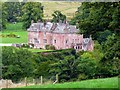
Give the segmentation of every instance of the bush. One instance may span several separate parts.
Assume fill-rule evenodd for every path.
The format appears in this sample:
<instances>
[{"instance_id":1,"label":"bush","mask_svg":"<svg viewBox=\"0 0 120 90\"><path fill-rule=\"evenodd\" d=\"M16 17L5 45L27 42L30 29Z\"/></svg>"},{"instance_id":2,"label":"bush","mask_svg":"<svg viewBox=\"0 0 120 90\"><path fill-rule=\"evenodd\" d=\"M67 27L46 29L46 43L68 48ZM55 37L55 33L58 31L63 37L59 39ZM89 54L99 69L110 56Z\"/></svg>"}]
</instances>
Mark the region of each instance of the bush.
<instances>
[{"instance_id":1,"label":"bush","mask_svg":"<svg viewBox=\"0 0 120 90\"><path fill-rule=\"evenodd\" d=\"M27 44L23 44L22 47L27 48L29 48L29 45Z\"/></svg>"},{"instance_id":2,"label":"bush","mask_svg":"<svg viewBox=\"0 0 120 90\"><path fill-rule=\"evenodd\" d=\"M47 45L44 47L48 50L55 50L55 46L51 45Z\"/></svg>"},{"instance_id":3,"label":"bush","mask_svg":"<svg viewBox=\"0 0 120 90\"><path fill-rule=\"evenodd\" d=\"M1 34L0 37L7 37L3 34Z\"/></svg>"},{"instance_id":4,"label":"bush","mask_svg":"<svg viewBox=\"0 0 120 90\"><path fill-rule=\"evenodd\" d=\"M78 80L83 80L87 79L87 76L86 75L82 73L83 74L79 74L78 76Z\"/></svg>"},{"instance_id":5,"label":"bush","mask_svg":"<svg viewBox=\"0 0 120 90\"><path fill-rule=\"evenodd\" d=\"M16 38L17 36L17 35L10 33L11 34L7 34L6 37L11 37Z\"/></svg>"}]
</instances>

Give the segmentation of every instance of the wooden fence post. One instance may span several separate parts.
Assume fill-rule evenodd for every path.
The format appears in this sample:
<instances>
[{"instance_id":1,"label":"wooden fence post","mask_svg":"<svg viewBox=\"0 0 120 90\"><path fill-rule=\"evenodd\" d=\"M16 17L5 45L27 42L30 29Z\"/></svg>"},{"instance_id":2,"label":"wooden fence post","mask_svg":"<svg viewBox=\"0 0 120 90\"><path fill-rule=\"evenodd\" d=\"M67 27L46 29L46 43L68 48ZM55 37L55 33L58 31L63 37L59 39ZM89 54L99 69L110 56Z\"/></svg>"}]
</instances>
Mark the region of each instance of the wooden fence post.
<instances>
[{"instance_id":1,"label":"wooden fence post","mask_svg":"<svg viewBox=\"0 0 120 90\"><path fill-rule=\"evenodd\" d=\"M35 79L33 79L33 85L35 85Z\"/></svg>"},{"instance_id":2,"label":"wooden fence post","mask_svg":"<svg viewBox=\"0 0 120 90\"><path fill-rule=\"evenodd\" d=\"M59 81L58 74L56 74L56 79L54 83L52 84L55 84Z\"/></svg>"},{"instance_id":3,"label":"wooden fence post","mask_svg":"<svg viewBox=\"0 0 120 90\"><path fill-rule=\"evenodd\" d=\"M6 88L8 88L8 80L6 78Z\"/></svg>"},{"instance_id":4,"label":"wooden fence post","mask_svg":"<svg viewBox=\"0 0 120 90\"><path fill-rule=\"evenodd\" d=\"M27 77L25 77L25 86L27 86Z\"/></svg>"},{"instance_id":5,"label":"wooden fence post","mask_svg":"<svg viewBox=\"0 0 120 90\"><path fill-rule=\"evenodd\" d=\"M58 79L58 74L56 74L56 80L58 83L59 77Z\"/></svg>"},{"instance_id":6,"label":"wooden fence post","mask_svg":"<svg viewBox=\"0 0 120 90\"><path fill-rule=\"evenodd\" d=\"M43 84L43 77L41 75L41 84Z\"/></svg>"}]
</instances>

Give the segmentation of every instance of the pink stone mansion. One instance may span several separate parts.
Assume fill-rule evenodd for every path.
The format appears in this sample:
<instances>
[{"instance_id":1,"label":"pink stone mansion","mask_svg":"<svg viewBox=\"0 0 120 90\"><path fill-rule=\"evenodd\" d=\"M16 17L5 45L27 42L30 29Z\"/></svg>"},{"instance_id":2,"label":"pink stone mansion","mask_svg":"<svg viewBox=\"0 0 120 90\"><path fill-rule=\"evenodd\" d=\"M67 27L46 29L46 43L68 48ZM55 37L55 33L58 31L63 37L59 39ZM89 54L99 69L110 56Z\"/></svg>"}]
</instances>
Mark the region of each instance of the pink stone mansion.
<instances>
[{"instance_id":1,"label":"pink stone mansion","mask_svg":"<svg viewBox=\"0 0 120 90\"><path fill-rule=\"evenodd\" d=\"M91 38L83 38L83 35L81 34L76 34L80 31L77 29L76 30L76 26L70 25L67 23L61 23L63 22L55 23L48 22L44 23L42 22L38 22L36 23L31 23L30 29L29 27L28 30L28 44L34 44L34 48L41 48L45 49L45 46L48 45L53 45L56 49L60 50L58 49L64 49L73 48L77 50L85 50L83 51L89 50L87 51L92 51L94 46L94 43Z\"/></svg>"}]
</instances>

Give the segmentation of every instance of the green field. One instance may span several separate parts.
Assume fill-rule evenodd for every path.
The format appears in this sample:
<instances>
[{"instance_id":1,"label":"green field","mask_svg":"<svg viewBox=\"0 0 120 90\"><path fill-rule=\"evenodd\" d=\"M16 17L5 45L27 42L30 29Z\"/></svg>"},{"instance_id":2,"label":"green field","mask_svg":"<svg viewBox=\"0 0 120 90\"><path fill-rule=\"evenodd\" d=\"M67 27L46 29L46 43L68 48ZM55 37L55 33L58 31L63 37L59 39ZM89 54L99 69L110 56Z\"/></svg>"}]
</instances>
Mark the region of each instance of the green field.
<instances>
[{"instance_id":1,"label":"green field","mask_svg":"<svg viewBox=\"0 0 120 90\"><path fill-rule=\"evenodd\" d=\"M32 52L47 52L52 51L54 50L50 50L40 49L29 49L31 48L27 49Z\"/></svg>"},{"instance_id":2,"label":"green field","mask_svg":"<svg viewBox=\"0 0 120 90\"><path fill-rule=\"evenodd\" d=\"M13 23L9 23L6 25L6 29L2 31L2 34L5 35L12 33L13 34L20 36L20 38L13 38L11 37L12 38L6 37L2 37L2 43L27 43L28 41L28 35L27 30L22 29L22 23L18 23L14 24ZM1 37L0 36L0 38L1 38Z\"/></svg>"},{"instance_id":3,"label":"green field","mask_svg":"<svg viewBox=\"0 0 120 90\"><path fill-rule=\"evenodd\" d=\"M118 88L118 77L113 77L111 78L97 79L87 80L76 82L69 82L57 84L53 84L43 85L38 85L23 87L24 88Z\"/></svg>"}]
</instances>

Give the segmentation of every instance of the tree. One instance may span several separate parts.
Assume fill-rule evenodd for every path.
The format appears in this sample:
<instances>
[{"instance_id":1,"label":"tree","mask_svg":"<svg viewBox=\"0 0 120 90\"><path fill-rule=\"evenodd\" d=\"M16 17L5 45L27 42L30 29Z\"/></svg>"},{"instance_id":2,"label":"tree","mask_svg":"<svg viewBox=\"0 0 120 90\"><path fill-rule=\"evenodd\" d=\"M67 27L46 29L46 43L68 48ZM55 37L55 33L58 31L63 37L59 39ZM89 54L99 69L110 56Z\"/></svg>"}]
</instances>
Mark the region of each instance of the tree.
<instances>
[{"instance_id":1,"label":"tree","mask_svg":"<svg viewBox=\"0 0 120 90\"><path fill-rule=\"evenodd\" d=\"M10 79L14 81L15 82L16 82L25 77L33 77L34 73L34 71L35 67L34 67L36 63L34 61L32 57L32 53L27 50L23 49L17 49L13 47L3 47L2 50L3 50L2 55L2 59L3 69L2 73L3 79Z\"/></svg>"},{"instance_id":2,"label":"tree","mask_svg":"<svg viewBox=\"0 0 120 90\"><path fill-rule=\"evenodd\" d=\"M20 18L22 14L21 11L22 5L24 5L20 2L4 2L2 7L3 11L3 14L5 11L6 15L5 19L9 22L14 22L18 21L18 18Z\"/></svg>"},{"instance_id":3,"label":"tree","mask_svg":"<svg viewBox=\"0 0 120 90\"><path fill-rule=\"evenodd\" d=\"M108 37L106 42L104 43L103 44L103 48L104 56L101 60L101 68L102 66L101 70L101 74L106 77L107 76L115 76L119 74L120 72L120 66L119 68L120 64L120 36L119 38L120 33L119 35L112 34L114 35Z\"/></svg>"},{"instance_id":4,"label":"tree","mask_svg":"<svg viewBox=\"0 0 120 90\"><path fill-rule=\"evenodd\" d=\"M3 9L0 11L2 11L1 20L1 26L2 24L1 29L2 30L6 28L7 16L8 12L7 14L5 4L1 3L2 7L1 5L2 8L1 7L0 9Z\"/></svg>"},{"instance_id":5,"label":"tree","mask_svg":"<svg viewBox=\"0 0 120 90\"><path fill-rule=\"evenodd\" d=\"M57 62L56 62L52 64L51 63L51 68L49 72L53 75L54 75L58 74L59 76L60 81L65 81L63 80L67 81L70 80L74 78L76 78L77 74L78 76L77 72L78 74L77 69L78 62L77 58L76 60L74 56L70 55L69 56L65 56L63 60L57 60Z\"/></svg>"},{"instance_id":6,"label":"tree","mask_svg":"<svg viewBox=\"0 0 120 90\"><path fill-rule=\"evenodd\" d=\"M2 13L0 13L0 31L1 31L3 26L2 23ZM2 8L1 10L2 6L2 3L0 1L0 11L2 11Z\"/></svg>"},{"instance_id":7,"label":"tree","mask_svg":"<svg viewBox=\"0 0 120 90\"><path fill-rule=\"evenodd\" d=\"M100 44L104 43L107 39L108 36L112 35L112 32L109 30L104 30L106 31L99 32L97 36L96 34L96 37L98 41Z\"/></svg>"},{"instance_id":8,"label":"tree","mask_svg":"<svg viewBox=\"0 0 120 90\"><path fill-rule=\"evenodd\" d=\"M77 28L78 26L80 30L80 34L81 33L85 34L86 37L90 37L88 36L92 35L93 39L98 39L99 33L100 32L107 30L111 30L114 34L114 30L115 31L120 29L119 23L120 25L119 11L120 13L119 7L120 9L120 3L118 2L109 2L105 3L97 2L84 2L78 9L77 14L76 12L76 17L74 18L76 21Z\"/></svg>"},{"instance_id":9,"label":"tree","mask_svg":"<svg viewBox=\"0 0 120 90\"><path fill-rule=\"evenodd\" d=\"M86 77L87 78L91 78L95 77L96 73L97 69L96 71L97 67L97 63L96 59L93 55L93 54L89 52L84 52L86 53L82 53L84 54L80 56L82 57L79 58L80 63L79 61L78 68L80 75L84 74Z\"/></svg>"},{"instance_id":10,"label":"tree","mask_svg":"<svg viewBox=\"0 0 120 90\"><path fill-rule=\"evenodd\" d=\"M53 19L50 21L55 22L59 22L61 20L63 23L66 19L66 16L61 13L61 12L57 10L58 11L54 11L53 15L52 13Z\"/></svg>"},{"instance_id":11,"label":"tree","mask_svg":"<svg viewBox=\"0 0 120 90\"><path fill-rule=\"evenodd\" d=\"M27 27L28 29L31 24L31 21L34 20L34 22L38 22L36 21L41 20L42 22L43 12L43 5L42 7L41 3L35 2L29 2L25 3L25 4L22 8L23 16L22 17L23 23L24 21L23 27L27 29Z\"/></svg>"}]
</instances>

